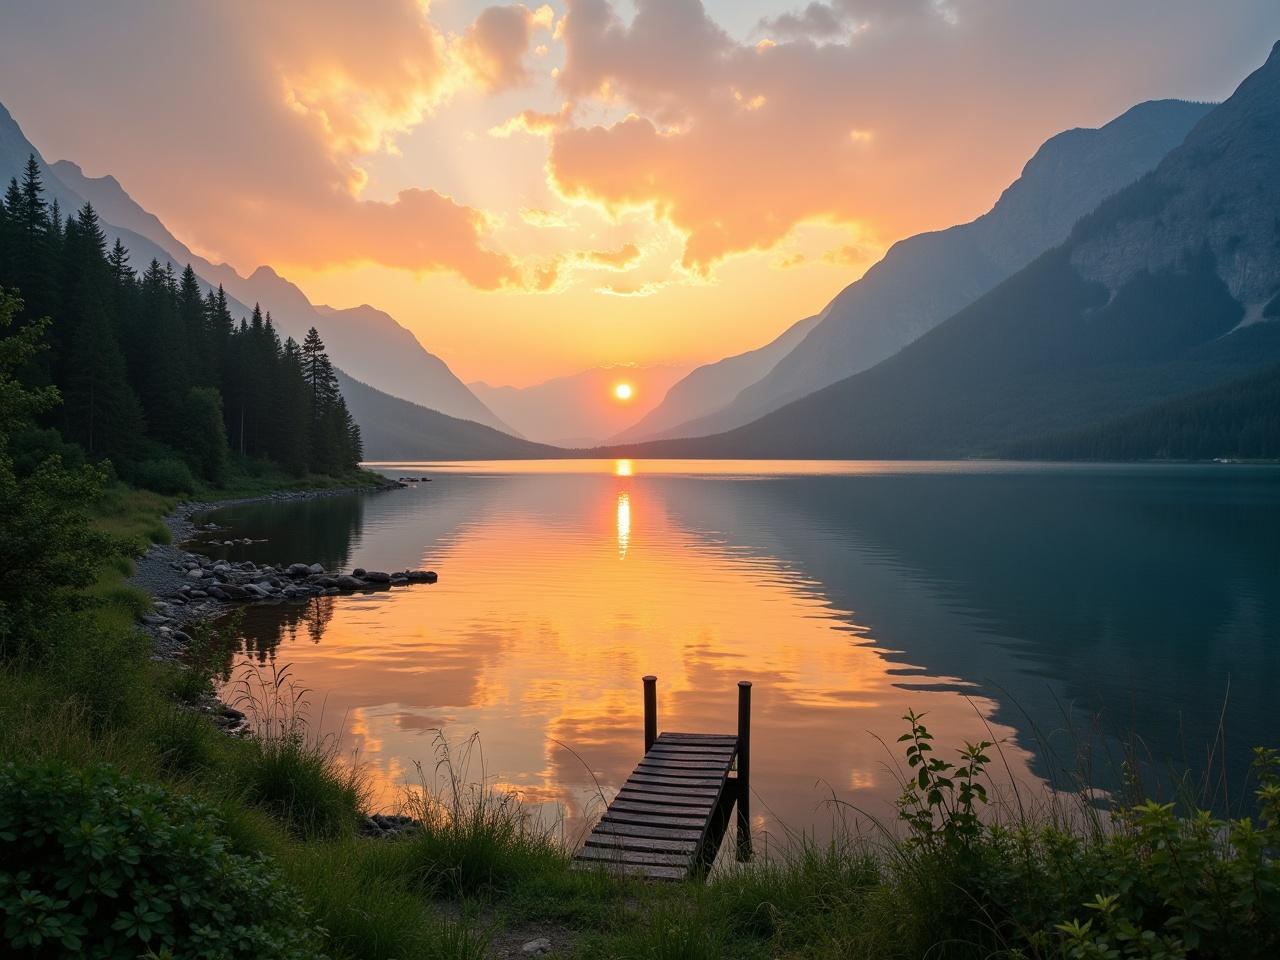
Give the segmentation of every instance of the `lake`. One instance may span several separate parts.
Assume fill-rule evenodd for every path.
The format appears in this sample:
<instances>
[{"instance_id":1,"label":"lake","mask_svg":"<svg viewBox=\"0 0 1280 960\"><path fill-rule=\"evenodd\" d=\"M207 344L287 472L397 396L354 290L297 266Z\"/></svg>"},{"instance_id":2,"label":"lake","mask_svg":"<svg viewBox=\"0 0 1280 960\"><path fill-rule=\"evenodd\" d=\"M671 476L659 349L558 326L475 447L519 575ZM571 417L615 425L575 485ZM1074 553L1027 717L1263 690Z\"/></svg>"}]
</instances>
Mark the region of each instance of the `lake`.
<instances>
[{"instance_id":1,"label":"lake","mask_svg":"<svg viewBox=\"0 0 1280 960\"><path fill-rule=\"evenodd\" d=\"M1127 750L1135 751L1143 778L1164 781L1183 768L1211 781L1214 804L1231 804L1241 789L1252 744L1276 745L1280 727L1274 704L1280 673L1280 468L1246 465L1140 466L959 463L620 461L610 460L376 465L387 476L427 476L433 481L386 493L228 508L211 515L233 535L267 539L249 546L209 549L232 559L380 569L431 568L438 584L248 609L242 662L289 664L308 694L312 729L334 734L367 765L387 809L420 762L431 777L441 734L456 746L478 733L468 776L511 789L547 816L562 817L570 840L626 776L643 750L641 676L657 674L660 730L733 731L738 679L753 681L754 827L772 836L801 829L823 836L842 810L891 817L904 712L924 713L944 755L967 740L1001 740L994 778L1004 794L1040 795L1047 781L1068 789L1078 775L1103 788L1116 787Z\"/></svg>"}]
</instances>

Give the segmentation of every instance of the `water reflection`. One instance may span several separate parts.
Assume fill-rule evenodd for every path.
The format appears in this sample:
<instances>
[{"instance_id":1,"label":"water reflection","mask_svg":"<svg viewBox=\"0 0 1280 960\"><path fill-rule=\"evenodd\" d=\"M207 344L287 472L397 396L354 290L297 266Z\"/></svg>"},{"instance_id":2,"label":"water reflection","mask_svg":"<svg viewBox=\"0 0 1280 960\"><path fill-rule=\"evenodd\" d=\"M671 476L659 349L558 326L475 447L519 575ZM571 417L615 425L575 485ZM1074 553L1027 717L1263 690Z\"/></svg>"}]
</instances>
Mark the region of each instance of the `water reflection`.
<instances>
[{"instance_id":1,"label":"water reflection","mask_svg":"<svg viewBox=\"0 0 1280 960\"><path fill-rule=\"evenodd\" d=\"M631 529L631 510L629 493L619 492L617 500L616 524L619 553L620 559L625 559L630 539Z\"/></svg>"},{"instance_id":2,"label":"water reflection","mask_svg":"<svg viewBox=\"0 0 1280 960\"><path fill-rule=\"evenodd\" d=\"M882 815L897 789L888 754L875 737L894 741L906 708L924 711L944 744L995 735L1009 739L1005 755L1016 778L1046 775L1046 744L1070 756L1066 719L1087 723L1098 709L1113 740L1134 727L1162 757L1183 756L1182 743L1212 736L1228 675L1233 679L1228 718L1244 745L1277 735L1266 708L1278 675L1280 498L1276 471L1070 470L924 465L860 465L844 475L795 466L780 476L717 463L705 475L636 461L626 480L618 462L606 461L570 473L506 464L431 468L435 483L385 495L229 510L219 519L269 543L231 549L238 558L440 570L438 585L250 611L246 624L250 657L289 661L325 718L373 766L388 802L414 760L430 760L435 727L458 737L480 731L489 776L577 817L589 806L597 778L606 790L624 780L641 747L639 676L658 674L660 727L715 731L733 728L736 680L755 681L755 783L762 826L823 827L831 793Z\"/></svg>"}]
</instances>

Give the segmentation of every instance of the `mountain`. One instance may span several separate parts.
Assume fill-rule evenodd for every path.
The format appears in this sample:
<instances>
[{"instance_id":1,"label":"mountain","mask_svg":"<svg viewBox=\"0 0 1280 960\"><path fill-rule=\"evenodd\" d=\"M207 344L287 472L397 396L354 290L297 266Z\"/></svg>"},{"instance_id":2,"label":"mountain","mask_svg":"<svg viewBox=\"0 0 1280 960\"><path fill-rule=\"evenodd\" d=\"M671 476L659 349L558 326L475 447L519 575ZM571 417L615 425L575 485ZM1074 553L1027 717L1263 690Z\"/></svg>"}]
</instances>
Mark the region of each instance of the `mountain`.
<instances>
[{"instance_id":1,"label":"mountain","mask_svg":"<svg viewBox=\"0 0 1280 960\"><path fill-rule=\"evenodd\" d=\"M1247 374L1280 359L1280 324L1267 316L1280 289L1280 43L1264 65L1247 78L1227 101L1210 111L1153 171L1107 200L1076 224L1065 241L889 359L735 430L712 437L645 445L643 453L662 456L939 457L990 454L1027 439L1086 426Z\"/></svg>"},{"instance_id":2,"label":"mountain","mask_svg":"<svg viewBox=\"0 0 1280 960\"><path fill-rule=\"evenodd\" d=\"M820 314L821 319L795 348L713 415L665 431L665 436L699 436L731 429L884 360L1068 237L1072 225L1107 197L1152 169L1212 106L1164 99L1140 104L1098 129L1070 129L1044 142L989 212L969 223L901 240L861 278L840 292Z\"/></svg>"},{"instance_id":3,"label":"mountain","mask_svg":"<svg viewBox=\"0 0 1280 960\"><path fill-rule=\"evenodd\" d=\"M87 200L94 205L112 242L117 235L129 249L134 267L141 270L152 258L180 266L190 263L207 286L221 285L234 300L233 311L237 317L249 313L251 304L259 303L269 311L280 332L301 342L310 326L317 329L336 362L353 376L375 384L390 393L454 416L502 429L506 426L468 390L441 359L427 351L412 334L387 314L367 305L341 310L316 308L298 287L265 265L243 278L228 264L213 264L191 251L153 214L141 207L113 176L88 177L76 163L64 159L44 167L47 189L60 200L64 213L72 213ZM17 175L30 152L40 156L8 113L0 105L0 177Z\"/></svg>"},{"instance_id":4,"label":"mountain","mask_svg":"<svg viewBox=\"0 0 1280 960\"><path fill-rule=\"evenodd\" d=\"M340 388L353 417L361 427L365 460L370 461L410 461L508 459L536 459L563 455L563 450L513 437L506 433L474 422L455 418L387 394L351 377L339 370L337 374Z\"/></svg>"},{"instance_id":5,"label":"mountain","mask_svg":"<svg viewBox=\"0 0 1280 960\"><path fill-rule=\"evenodd\" d=\"M613 438L614 442L639 441L675 436L690 436L714 432L714 428L705 430L698 428L702 419L723 409L728 399L736 397L744 388L759 380L772 369L777 362L794 348L825 315L819 314L795 323L772 341L762 347L698 367L670 388L660 404L636 423Z\"/></svg>"},{"instance_id":6,"label":"mountain","mask_svg":"<svg viewBox=\"0 0 1280 960\"><path fill-rule=\"evenodd\" d=\"M527 387L494 386L481 382L469 384L471 390L491 409L522 436L541 442L568 447L587 447L602 442L630 425L657 405L668 389L688 371L687 367L666 365L598 367ZM618 401L613 394L614 387L625 381L633 390L630 400Z\"/></svg>"},{"instance_id":7,"label":"mountain","mask_svg":"<svg viewBox=\"0 0 1280 960\"><path fill-rule=\"evenodd\" d=\"M1154 460L1158 459L1201 460L1220 458L1259 459L1280 459L1280 364L1201 392L1151 406L1136 413L1106 421L1095 427L1014 444L1006 452L1008 456L1023 459Z\"/></svg>"}]
</instances>

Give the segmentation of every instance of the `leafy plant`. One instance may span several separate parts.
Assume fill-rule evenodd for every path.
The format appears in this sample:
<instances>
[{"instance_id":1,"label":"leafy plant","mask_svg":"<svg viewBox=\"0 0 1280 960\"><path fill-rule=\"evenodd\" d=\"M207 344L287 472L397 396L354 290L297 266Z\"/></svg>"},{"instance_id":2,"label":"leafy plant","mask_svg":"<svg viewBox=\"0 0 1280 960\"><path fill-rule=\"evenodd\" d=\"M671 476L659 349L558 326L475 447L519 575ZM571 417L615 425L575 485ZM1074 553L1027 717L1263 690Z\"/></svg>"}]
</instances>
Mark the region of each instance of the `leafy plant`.
<instances>
[{"instance_id":1,"label":"leafy plant","mask_svg":"<svg viewBox=\"0 0 1280 960\"><path fill-rule=\"evenodd\" d=\"M232 853L211 810L196 801L132 779L103 764L80 771L57 762L0 766L0 939L14 955L38 958L74 954L89 958L135 958L146 953L212 960L314 958L320 932L309 924L300 899L276 877L265 861Z\"/></svg>"},{"instance_id":2,"label":"leafy plant","mask_svg":"<svg viewBox=\"0 0 1280 960\"><path fill-rule=\"evenodd\" d=\"M933 755L932 736L922 722L923 716L910 711L903 717L911 726L910 731L899 737L897 742L909 744L905 751L908 764L915 774L904 784L904 790L898 801L899 816L909 827L916 841L926 845L942 844L949 847L970 845L982 835L982 824L979 818L979 808L987 803L987 789L981 781L990 758L983 752L994 746L993 742L966 743L959 756L961 762L957 765Z\"/></svg>"}]
</instances>

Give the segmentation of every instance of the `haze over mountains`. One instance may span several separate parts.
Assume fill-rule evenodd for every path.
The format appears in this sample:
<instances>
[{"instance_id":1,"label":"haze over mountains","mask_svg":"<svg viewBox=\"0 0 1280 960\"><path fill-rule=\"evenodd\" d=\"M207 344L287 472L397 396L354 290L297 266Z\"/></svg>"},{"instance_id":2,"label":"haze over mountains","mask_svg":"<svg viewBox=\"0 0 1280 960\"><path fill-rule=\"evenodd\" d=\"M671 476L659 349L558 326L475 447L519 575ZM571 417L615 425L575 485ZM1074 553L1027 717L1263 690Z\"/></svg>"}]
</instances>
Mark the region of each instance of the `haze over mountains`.
<instances>
[{"instance_id":1,"label":"haze over mountains","mask_svg":"<svg viewBox=\"0 0 1280 960\"><path fill-rule=\"evenodd\" d=\"M475 382L467 386L508 425L525 438L568 448L590 447L606 441L657 405L671 386L688 372L688 366L656 364L607 366L594 368L522 388ZM614 398L613 389L620 382L632 387L632 396L624 402Z\"/></svg>"},{"instance_id":2,"label":"haze over mountains","mask_svg":"<svg viewBox=\"0 0 1280 960\"><path fill-rule=\"evenodd\" d=\"M1051 138L1041 146L989 212L969 223L905 239L893 245L883 259L834 298L804 337L753 382L741 384L732 399L715 412L696 413L650 433L650 437L701 436L737 427L887 358L1062 240L1076 221L1112 193L1151 170L1212 106L1164 99L1140 104L1098 129L1070 129ZM631 431L624 439L640 439L642 435Z\"/></svg>"},{"instance_id":3,"label":"haze over mountains","mask_svg":"<svg viewBox=\"0 0 1280 960\"><path fill-rule=\"evenodd\" d=\"M1280 288L1280 43L1263 66L1247 78L1226 102L1210 110L1152 172L1108 199L1071 229L1069 238L887 360L737 429L710 437L654 443L629 450L639 455L785 457L923 457L988 455L1038 436L1076 429L1248 374L1280 358L1280 324L1270 319Z\"/></svg>"}]
</instances>

